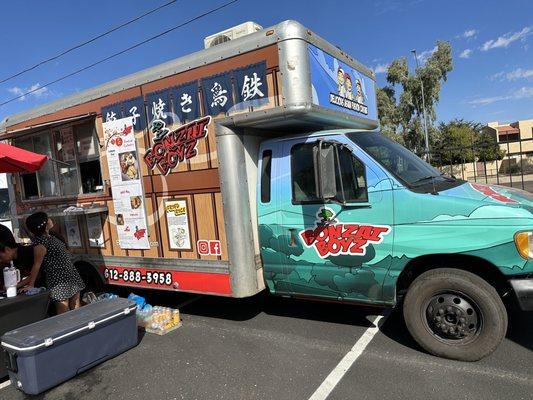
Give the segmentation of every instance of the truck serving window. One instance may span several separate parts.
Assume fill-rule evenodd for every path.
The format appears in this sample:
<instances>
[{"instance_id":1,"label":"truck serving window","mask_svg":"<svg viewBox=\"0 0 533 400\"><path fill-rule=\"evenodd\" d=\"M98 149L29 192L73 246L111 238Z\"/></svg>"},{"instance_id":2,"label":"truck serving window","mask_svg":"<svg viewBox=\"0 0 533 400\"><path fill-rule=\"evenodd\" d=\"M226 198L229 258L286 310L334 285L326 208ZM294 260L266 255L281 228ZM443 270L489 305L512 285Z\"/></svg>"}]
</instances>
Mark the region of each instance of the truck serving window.
<instances>
[{"instance_id":1,"label":"truck serving window","mask_svg":"<svg viewBox=\"0 0 533 400\"><path fill-rule=\"evenodd\" d=\"M79 169L82 188L82 193L94 193L102 190L102 181L99 154L99 145L94 123L89 123L87 124L77 125L73 127L76 142L77 154L79 162Z\"/></svg>"},{"instance_id":2,"label":"truck serving window","mask_svg":"<svg viewBox=\"0 0 533 400\"><path fill-rule=\"evenodd\" d=\"M58 194L59 187L54 177L54 166L51 162L47 162L38 172L32 173L24 173L20 175L23 191L23 195L25 199L34 199L45 196L53 196ZM50 143L50 136L49 132L46 131L37 133L37 134L29 138L25 138L21 140L14 141L14 146L30 151L52 156L52 149Z\"/></svg>"},{"instance_id":3,"label":"truck serving window","mask_svg":"<svg viewBox=\"0 0 533 400\"><path fill-rule=\"evenodd\" d=\"M61 127L52 131L43 131L29 137L25 137L14 141L15 146L34 152L46 155L62 162L57 164L48 161L42 169L35 173L20 174L21 185L23 190L23 198L28 200L56 196L76 196L83 193L92 193L102 191L103 187L99 155L99 145L94 122L78 125Z\"/></svg>"},{"instance_id":4,"label":"truck serving window","mask_svg":"<svg viewBox=\"0 0 533 400\"><path fill-rule=\"evenodd\" d=\"M271 166L272 150L264 150L262 158L261 183L261 203L269 203L271 198Z\"/></svg>"}]
</instances>

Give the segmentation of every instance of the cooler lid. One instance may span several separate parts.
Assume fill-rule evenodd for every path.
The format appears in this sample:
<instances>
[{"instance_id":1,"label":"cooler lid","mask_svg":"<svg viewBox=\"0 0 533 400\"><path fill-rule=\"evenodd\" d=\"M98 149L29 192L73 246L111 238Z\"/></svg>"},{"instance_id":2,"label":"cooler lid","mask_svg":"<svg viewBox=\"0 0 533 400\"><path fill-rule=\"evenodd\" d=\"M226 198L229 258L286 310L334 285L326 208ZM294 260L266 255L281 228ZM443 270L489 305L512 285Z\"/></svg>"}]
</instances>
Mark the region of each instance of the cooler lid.
<instances>
[{"instance_id":1,"label":"cooler lid","mask_svg":"<svg viewBox=\"0 0 533 400\"><path fill-rule=\"evenodd\" d=\"M2 336L1 343L4 348L19 351L31 351L36 349L53 345L54 343L84 331L93 329L99 325L112 320L121 318L131 313L135 313L136 307L136 303L132 300L121 298L104 300L84 306L74 311L72 311L24 326L6 333Z\"/></svg>"}]
</instances>

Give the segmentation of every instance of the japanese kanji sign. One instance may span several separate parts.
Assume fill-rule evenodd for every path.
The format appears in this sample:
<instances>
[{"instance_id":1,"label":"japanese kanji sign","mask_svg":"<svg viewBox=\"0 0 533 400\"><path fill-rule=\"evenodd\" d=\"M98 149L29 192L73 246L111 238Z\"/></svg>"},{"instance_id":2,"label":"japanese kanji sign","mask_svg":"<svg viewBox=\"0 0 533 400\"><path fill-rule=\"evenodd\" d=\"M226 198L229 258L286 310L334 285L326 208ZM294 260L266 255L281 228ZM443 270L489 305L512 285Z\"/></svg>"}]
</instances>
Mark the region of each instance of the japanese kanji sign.
<instances>
[{"instance_id":1,"label":"japanese kanji sign","mask_svg":"<svg viewBox=\"0 0 533 400\"><path fill-rule=\"evenodd\" d=\"M142 96L140 96L135 98L127 100L122 103L123 109L123 117L132 117L132 121L135 131L143 131L146 127L146 117L144 107L144 100Z\"/></svg>"},{"instance_id":2,"label":"japanese kanji sign","mask_svg":"<svg viewBox=\"0 0 533 400\"><path fill-rule=\"evenodd\" d=\"M173 98L174 108L174 112L178 117L181 123L194 120L200 116L200 110L198 98L198 84L196 80L173 88L171 90Z\"/></svg>"},{"instance_id":3,"label":"japanese kanji sign","mask_svg":"<svg viewBox=\"0 0 533 400\"><path fill-rule=\"evenodd\" d=\"M232 85L231 83L230 72L203 79L202 80L202 85L203 89L206 114L215 116L222 112L226 112L234 105Z\"/></svg>"},{"instance_id":4,"label":"japanese kanji sign","mask_svg":"<svg viewBox=\"0 0 533 400\"><path fill-rule=\"evenodd\" d=\"M133 126L135 131L143 131L146 127L146 118L144 108L144 100L142 96L134 98L102 107L102 121L105 123L128 117L132 117Z\"/></svg>"},{"instance_id":5,"label":"japanese kanji sign","mask_svg":"<svg viewBox=\"0 0 533 400\"><path fill-rule=\"evenodd\" d=\"M122 118L122 104L123 103L120 102L112 104L102 107L101 111L102 117L102 122L110 122Z\"/></svg>"},{"instance_id":6,"label":"japanese kanji sign","mask_svg":"<svg viewBox=\"0 0 533 400\"><path fill-rule=\"evenodd\" d=\"M166 126L170 126L173 124L170 94L170 90L167 89L162 91L151 93L147 95L147 109L150 126L150 130L153 136L154 140L158 140L165 136L169 132L169 128Z\"/></svg>"},{"instance_id":7,"label":"japanese kanji sign","mask_svg":"<svg viewBox=\"0 0 533 400\"><path fill-rule=\"evenodd\" d=\"M234 71L233 73L237 86L237 103L247 102L252 102L251 105L261 104L261 100L265 101L269 98L268 87L266 80L266 62L262 62L257 64L251 65Z\"/></svg>"},{"instance_id":8,"label":"japanese kanji sign","mask_svg":"<svg viewBox=\"0 0 533 400\"><path fill-rule=\"evenodd\" d=\"M261 105L268 102L269 94L268 85L266 79L266 61L262 62L201 79L201 81L193 81L177 86L146 94L145 99L141 96L105 106L102 110L102 122L111 122L122 118L131 117L135 132L144 130L147 126L157 142L172 130L173 125L181 125L199 118L202 114L198 90L201 82L203 95L204 109L203 115L216 115L230 111L236 104L241 108Z\"/></svg>"}]
</instances>

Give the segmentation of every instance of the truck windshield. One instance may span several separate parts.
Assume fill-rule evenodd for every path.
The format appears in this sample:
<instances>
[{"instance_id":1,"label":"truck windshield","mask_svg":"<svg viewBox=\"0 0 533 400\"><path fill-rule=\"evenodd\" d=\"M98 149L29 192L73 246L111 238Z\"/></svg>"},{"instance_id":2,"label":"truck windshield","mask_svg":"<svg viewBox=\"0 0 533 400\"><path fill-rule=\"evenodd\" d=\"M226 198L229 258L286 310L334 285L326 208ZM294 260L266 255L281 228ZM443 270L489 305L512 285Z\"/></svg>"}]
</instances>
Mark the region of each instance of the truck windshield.
<instances>
[{"instance_id":1,"label":"truck windshield","mask_svg":"<svg viewBox=\"0 0 533 400\"><path fill-rule=\"evenodd\" d=\"M439 171L402 146L396 142L376 132L353 132L347 134L347 137L360 147L402 182L413 188L437 184L446 181L450 181L452 178L443 177Z\"/></svg>"}]
</instances>

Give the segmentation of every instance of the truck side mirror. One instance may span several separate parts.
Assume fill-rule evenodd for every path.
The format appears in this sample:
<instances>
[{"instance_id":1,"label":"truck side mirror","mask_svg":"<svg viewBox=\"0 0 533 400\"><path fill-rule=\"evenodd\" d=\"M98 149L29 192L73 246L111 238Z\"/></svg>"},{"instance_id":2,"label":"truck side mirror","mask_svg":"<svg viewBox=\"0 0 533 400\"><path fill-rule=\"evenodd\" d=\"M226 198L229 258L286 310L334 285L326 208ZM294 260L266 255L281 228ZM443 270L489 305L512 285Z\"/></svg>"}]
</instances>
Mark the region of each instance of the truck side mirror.
<instances>
[{"instance_id":1,"label":"truck side mirror","mask_svg":"<svg viewBox=\"0 0 533 400\"><path fill-rule=\"evenodd\" d=\"M321 141L316 145L315 170L315 178L317 190L317 197L322 200L328 200L336 197L337 193L336 180L335 173L336 175L335 156L335 145L331 143L325 143Z\"/></svg>"}]
</instances>

